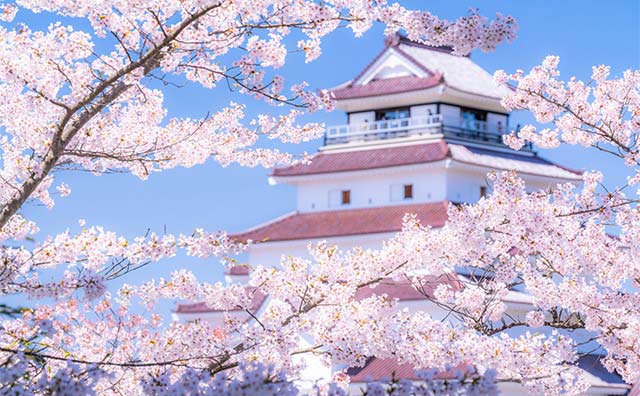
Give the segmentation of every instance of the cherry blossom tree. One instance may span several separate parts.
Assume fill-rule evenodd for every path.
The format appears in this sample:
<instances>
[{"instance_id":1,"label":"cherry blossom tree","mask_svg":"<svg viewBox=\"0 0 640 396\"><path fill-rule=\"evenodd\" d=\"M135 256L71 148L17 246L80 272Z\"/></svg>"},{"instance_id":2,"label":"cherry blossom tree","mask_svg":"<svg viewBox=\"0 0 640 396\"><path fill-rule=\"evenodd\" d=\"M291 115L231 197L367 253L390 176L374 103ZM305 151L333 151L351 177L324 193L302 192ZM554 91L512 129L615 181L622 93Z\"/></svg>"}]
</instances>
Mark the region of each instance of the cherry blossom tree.
<instances>
[{"instance_id":1,"label":"cherry blossom tree","mask_svg":"<svg viewBox=\"0 0 640 396\"><path fill-rule=\"evenodd\" d=\"M37 308L22 310L3 305L0 332L0 394L296 394L294 379L301 368L298 356L315 353L333 363L362 366L368 357L394 357L421 369L464 367L441 394L486 394L494 391L495 380L511 380L546 394L580 394L587 387L575 365L576 342L560 333L528 333L514 338L505 332L517 327L587 330L607 353L605 364L633 384L640 369L639 254L640 214L636 208L637 193L626 190L640 179L640 175L614 191L601 193L601 174L586 173L583 188L562 184L552 191L527 193L521 180L513 173L491 174L495 192L474 205L451 206L447 226L434 231L407 215L404 230L376 251L357 249L342 251L326 244L310 246L311 260L286 256L277 268L253 267L250 292L242 285L201 282L186 269L139 285L126 285L113 295L106 290L110 281L138 268L184 252L198 258L225 257L245 249L222 232L195 231L190 235L151 234L130 240L97 226L85 226L81 232L40 237L36 223L20 213L31 201L54 206L52 195L67 196L71 187L55 181L54 170L82 170L96 173L129 172L144 180L153 172L208 162L270 167L306 159L261 146L266 139L295 143L319 137L324 126L296 122L301 113L332 109L330 93L312 91L304 81L289 82L276 72L293 52L303 52L307 62L320 56L322 38L338 28L349 28L359 37L375 23L384 23L388 34L402 29L411 39L434 45L452 45L460 55L477 48L488 50L515 37L517 25L511 17L499 15L492 21L474 12L451 23L430 14L379 1L239 0L197 1L92 1L22 0L2 7L0 58L0 114L2 157L0 197L1 294L27 296L37 301ZM591 83L559 81L558 58L551 57L527 75L496 73L498 82L514 84L514 93L504 100L505 107L531 110L541 122L553 125L539 132L530 125L505 139L516 149L528 140L547 148L564 142L605 150L634 169L638 166L636 137L640 124L639 72L628 71L620 79L608 79L608 68L596 67ZM201 118L168 118L160 82L180 78L209 89L222 85L287 111L282 115L264 114L246 121L243 106L232 103ZM433 301L459 319L459 325L439 322L423 312L407 313L382 295L355 301L355 293L388 278L410 278L419 292L425 286L416 269L443 280L462 268L472 275L465 281L439 282ZM158 315L137 315L134 308L141 305L152 311L159 301L178 299L203 301L215 310L250 309L253 293L269 294L271 302L262 316L248 323L230 318L216 328L205 322L167 323ZM425 394L425 386L444 387L425 371L423 386L399 381L370 385L370 394ZM516 286L530 293L534 309L522 319L508 316L501 298ZM45 32L10 22L21 9L46 13L53 22ZM318 394L343 394L344 376L337 376L334 383L317 385ZM87 19L91 31L79 31L56 21L62 17ZM42 272L58 268L61 277L45 282ZM300 335L311 335L315 345L300 348ZM24 242L34 237L39 241L32 249Z\"/></svg>"}]
</instances>

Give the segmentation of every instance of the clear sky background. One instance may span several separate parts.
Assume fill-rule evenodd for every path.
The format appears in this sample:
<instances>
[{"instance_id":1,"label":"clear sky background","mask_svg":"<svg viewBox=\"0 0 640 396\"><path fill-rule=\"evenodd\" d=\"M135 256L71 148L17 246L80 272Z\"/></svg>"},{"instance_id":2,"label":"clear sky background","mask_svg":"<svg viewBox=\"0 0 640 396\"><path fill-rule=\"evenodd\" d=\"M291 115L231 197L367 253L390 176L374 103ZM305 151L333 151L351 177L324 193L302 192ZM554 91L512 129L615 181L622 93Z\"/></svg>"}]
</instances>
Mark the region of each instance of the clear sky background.
<instances>
[{"instance_id":1,"label":"clear sky background","mask_svg":"<svg viewBox=\"0 0 640 396\"><path fill-rule=\"evenodd\" d=\"M214 231L219 229L236 232L295 210L295 189L288 186L269 186L267 182L269 170L261 168L222 167L210 160L207 164L188 169L176 169L153 175L145 183L130 175L109 175L97 177L86 173L63 173L56 175L72 187L71 195L56 202L53 210L31 205L23 213L37 221L41 229L40 238L67 230L79 230L77 219L85 218L88 225L100 225L128 237L142 235L149 229L156 232L191 233L197 226ZM629 68L640 69L640 0L587 1L583 0L543 1L482 0L472 1L433 0L401 2L407 7L425 9L443 18L455 18L466 13L469 7L479 8L481 14L492 16L497 12L514 15L520 26L519 36L515 42L502 45L493 53L473 52L471 58L491 73L499 68L511 73L517 69L527 70L541 62L547 54L559 55L563 80L573 76L588 80L593 65L606 64L612 66L612 75L617 76ZM378 25L358 40L346 29L330 35L323 43L323 55L312 64L304 64L302 56L294 55L280 73L285 75L288 81L305 80L314 88L330 88L354 77L383 47L383 28ZM200 117L225 105L232 100L246 103L248 116L271 110L267 106L220 89L209 91L195 87L179 88L168 87L166 91L166 104L171 115ZM568 147L540 153L545 157L570 167L588 170L597 169L603 171L610 185L624 183L627 171L624 166L597 152ZM180 256L147 267L124 278L123 282L136 283L156 277L165 276L177 268L188 267L204 281L222 280L222 270L216 259L198 260ZM328 125L346 123L346 115L338 110L331 113L316 113L305 118L310 121L324 122ZM21 13L18 19L29 24L44 27L50 21L49 17ZM281 148L297 152L313 152L322 144L319 140L306 144ZM526 113L514 113L510 125L532 123L532 118ZM168 302L161 311L169 312L174 303Z\"/></svg>"}]
</instances>

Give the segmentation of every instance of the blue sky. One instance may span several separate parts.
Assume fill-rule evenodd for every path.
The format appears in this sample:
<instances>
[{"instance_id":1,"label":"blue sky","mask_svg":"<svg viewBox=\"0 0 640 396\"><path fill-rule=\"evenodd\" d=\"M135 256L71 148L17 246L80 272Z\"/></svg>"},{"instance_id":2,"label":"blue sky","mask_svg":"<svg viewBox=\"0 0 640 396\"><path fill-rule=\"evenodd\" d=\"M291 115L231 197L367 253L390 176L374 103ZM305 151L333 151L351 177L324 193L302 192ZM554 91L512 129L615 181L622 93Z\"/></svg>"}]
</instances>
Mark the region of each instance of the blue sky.
<instances>
[{"instance_id":1,"label":"blue sky","mask_svg":"<svg viewBox=\"0 0 640 396\"><path fill-rule=\"evenodd\" d=\"M41 229L40 237L67 229L78 230L78 218L85 218L88 225L100 225L129 237L143 234L149 229L156 232L189 233L196 227L214 230L238 231L278 216L295 209L295 190L287 186L269 186L267 182L268 170L261 168L221 167L213 161L191 169L177 169L153 175L145 183L130 175L93 176L85 173L62 173L57 176L71 186L72 194L64 199L58 199L54 210L36 206L26 207L23 212L38 222ZM467 1L433 0L402 2L406 7L427 9L440 17L454 18L467 12L469 7L480 8L480 13L491 16L498 12L514 15L520 24L519 38L513 43L502 45L493 53L473 52L472 58L490 72L503 68L509 72L518 69L527 70L540 63L546 54L560 55L562 76L566 79L572 76L588 80L593 65L602 64L612 65L612 75L619 75L627 68L638 69L640 65L640 4L637 0L595 1ZM381 26L377 26L358 40L347 30L336 32L323 42L323 55L312 64L304 64L302 57L296 54L281 72L289 81L306 80L314 89L331 87L354 77L382 48L384 39ZM270 110L267 106L221 90L209 91L195 87L178 88L168 87L166 91L166 103L171 115L202 116L223 106L231 100L246 102L249 116ZM568 148L543 153L543 156L574 168L602 170L612 185L624 181L627 170L599 153ZM176 268L187 267L207 281L220 280L222 271L216 260L196 260L178 257L145 268L123 280L130 283L167 275ZM341 112L311 114L305 119L333 124L346 123L346 116ZM22 22L46 27L48 17L22 13ZM322 141L315 141L304 145L282 147L296 152L315 151ZM512 115L512 125L532 122L532 118L523 112ZM173 303L168 303L164 310L170 309Z\"/></svg>"}]
</instances>

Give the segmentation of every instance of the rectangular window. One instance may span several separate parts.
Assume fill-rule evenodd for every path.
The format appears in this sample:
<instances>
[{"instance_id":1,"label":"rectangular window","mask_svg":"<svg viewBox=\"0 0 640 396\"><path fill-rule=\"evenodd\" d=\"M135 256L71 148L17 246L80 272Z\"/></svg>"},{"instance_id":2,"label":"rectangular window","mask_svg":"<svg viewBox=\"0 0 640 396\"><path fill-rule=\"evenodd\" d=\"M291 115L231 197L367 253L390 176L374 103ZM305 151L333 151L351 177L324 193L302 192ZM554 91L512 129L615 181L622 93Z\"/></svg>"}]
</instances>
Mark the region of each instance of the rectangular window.
<instances>
[{"instance_id":1,"label":"rectangular window","mask_svg":"<svg viewBox=\"0 0 640 396\"><path fill-rule=\"evenodd\" d=\"M409 126L410 110L409 108L396 108L392 109L380 110L376 111L376 121L374 124L373 129L377 130L377 133L369 134L365 135L363 140L393 139L406 136L408 131L406 128Z\"/></svg>"},{"instance_id":2,"label":"rectangular window","mask_svg":"<svg viewBox=\"0 0 640 396\"><path fill-rule=\"evenodd\" d=\"M350 190L345 190L341 191L341 204L344 205L350 204L351 199L350 198Z\"/></svg>"},{"instance_id":3,"label":"rectangular window","mask_svg":"<svg viewBox=\"0 0 640 396\"><path fill-rule=\"evenodd\" d=\"M405 184L404 187L404 199L412 199L413 197L413 185L411 184Z\"/></svg>"},{"instance_id":4,"label":"rectangular window","mask_svg":"<svg viewBox=\"0 0 640 396\"><path fill-rule=\"evenodd\" d=\"M461 108L461 114L463 119L470 119L480 121L486 121L487 119L487 111L467 108Z\"/></svg>"},{"instance_id":5,"label":"rectangular window","mask_svg":"<svg viewBox=\"0 0 640 396\"><path fill-rule=\"evenodd\" d=\"M461 108L461 127L464 129L476 131L486 131L487 129L486 120L487 122L487 112L480 110L465 108Z\"/></svg>"},{"instance_id":6,"label":"rectangular window","mask_svg":"<svg viewBox=\"0 0 640 396\"><path fill-rule=\"evenodd\" d=\"M349 205L351 200L350 190L330 190L329 193L329 207L338 207L342 205Z\"/></svg>"},{"instance_id":7,"label":"rectangular window","mask_svg":"<svg viewBox=\"0 0 640 396\"><path fill-rule=\"evenodd\" d=\"M413 184L395 184L391 185L390 192L390 197L391 201L399 201L413 199Z\"/></svg>"}]
</instances>

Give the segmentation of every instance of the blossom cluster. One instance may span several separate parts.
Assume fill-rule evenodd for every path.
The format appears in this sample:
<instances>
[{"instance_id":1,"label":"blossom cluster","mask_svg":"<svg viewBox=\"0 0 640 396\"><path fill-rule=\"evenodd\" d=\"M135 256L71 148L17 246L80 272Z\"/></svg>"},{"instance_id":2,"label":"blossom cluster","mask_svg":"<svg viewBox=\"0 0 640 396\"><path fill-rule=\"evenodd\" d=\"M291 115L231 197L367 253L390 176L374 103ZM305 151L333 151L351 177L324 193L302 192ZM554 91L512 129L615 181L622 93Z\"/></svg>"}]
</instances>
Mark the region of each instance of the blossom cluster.
<instances>
[{"instance_id":1,"label":"blossom cluster","mask_svg":"<svg viewBox=\"0 0 640 396\"><path fill-rule=\"evenodd\" d=\"M626 70L619 78L609 78L610 67L603 65L593 67L591 80L586 83L572 77L568 82L560 81L559 56L548 56L540 65L535 67L527 74L520 70L510 75L501 70L495 73L495 81L501 84L513 83L514 91L503 99L502 104L508 109L525 109L531 111L539 123L553 125L539 130L534 125L527 125L505 137L505 143L516 149L520 149L525 141L530 141L543 148L556 148L562 143L592 147L611 153L623 159L628 166L638 166L639 153L637 138L640 127L640 70Z\"/></svg>"},{"instance_id":2,"label":"blossom cluster","mask_svg":"<svg viewBox=\"0 0 640 396\"><path fill-rule=\"evenodd\" d=\"M152 386L151 378L171 385L184 374L186 378L204 370L212 374L226 372L235 379L239 364L258 361L293 378L305 365L295 357L309 353L320 354L332 365L360 366L371 356L398 359L419 369L474 366L480 376L494 369L500 380L519 381L532 391L547 394L581 394L589 387L576 364L577 355L575 341L559 332L508 335L505 329L516 327L584 329L609 353L602 362L631 382L640 367L635 351L636 331L640 328L637 295L624 290L640 278L638 266L629 265L638 255L639 213L629 205L614 206L594 187L602 177L585 173L583 188L577 191L573 185L560 185L552 192L527 193L523 182L514 173L490 174L494 193L474 205L450 206L448 224L438 230L423 226L412 216L407 216L403 230L378 250L351 249L345 252L325 243L309 246L311 259L283 256L278 268L257 266L252 270L248 288L238 284L207 284L186 270L175 272L170 279L151 281L138 286L124 286L114 298L108 292L82 301L66 298L3 322L2 346L16 352L35 351L44 344L48 355L62 359L70 356L86 365L96 365L107 357L113 365L106 369L121 381L115 384L107 376L94 385L101 392ZM424 311L413 312L400 308L398 302L375 290L383 279L420 279L419 273L450 280L464 262L469 274L482 274L439 285L434 294L424 296L449 310L454 322L443 322ZM134 314L139 303L150 312L158 302L173 299L201 301L222 316L219 322L199 321L164 325L161 317ZM532 310L521 317L511 315L500 301L515 283L522 286L531 297ZM158 259L167 254L164 238L138 241L132 251ZM196 236L179 238L193 254L201 254L200 241L205 241L203 257L207 257L212 242ZM89 236L81 245L105 238L108 248L119 249L118 239L88 228ZM52 255L73 253L67 259L75 262L73 237L50 251ZM605 230L611 223L620 225L620 235L613 239ZM158 377L157 367L170 367L169 378ZM311 348L300 347L301 336L314 340ZM267 297L259 308L254 305L256 292ZM360 290L374 288L367 298L358 297ZM187 375L187 367L196 371Z\"/></svg>"},{"instance_id":3,"label":"blossom cluster","mask_svg":"<svg viewBox=\"0 0 640 396\"><path fill-rule=\"evenodd\" d=\"M492 370L485 372L484 376L480 376L472 369L461 370L455 369L452 378L444 379L438 377L438 370L426 370L417 372L416 375L420 382L403 379L395 380L395 379L373 382L369 382L363 395L370 396L403 396L407 395L416 396L438 396L477 395L494 396L500 393L497 387L496 380L496 372Z\"/></svg>"},{"instance_id":4,"label":"blossom cluster","mask_svg":"<svg viewBox=\"0 0 640 396\"><path fill-rule=\"evenodd\" d=\"M84 227L79 233L66 232L42 238L35 223L19 214L26 202L38 201L51 209L55 197L66 198L73 187L57 179L57 170L83 170L95 173L128 172L144 180L153 173L177 167L191 167L212 159L224 166L231 164L272 167L301 160L288 153L262 146L266 138L294 144L321 136L323 125L315 123L300 124L296 120L306 112L333 109L333 100L329 91L314 91L306 82L291 82L274 72L284 66L293 49L302 49L307 63L321 55L321 39L345 23L359 37L376 22L385 23L390 33L402 29L420 41L454 46L461 54L476 48L488 49L514 37L517 26L512 18L499 15L493 22L473 12L457 21L444 21L430 14L379 1L336 2L252 0L97 2L89 1L23 0L0 6L0 21L17 23L0 25L0 115L2 163L0 170L0 240L0 294L23 294L39 302L36 308L25 310L16 317L3 317L0 334L0 381L3 391L28 394L63 394L252 393L260 387L262 394L294 392L289 378L301 367L291 356L301 332L313 329L332 346L338 341L311 321L313 301L305 313L295 313L287 302L298 298L299 285L282 283L281 275L267 276L266 269L258 270L255 279L267 278L249 292L239 285L205 284L188 271L178 271L170 277L132 286L126 284L113 296L108 291L108 282L144 265L183 253L200 258L224 257L245 248L223 234L197 230L191 235L148 235L130 240L98 226ZM244 106L232 102L200 118L169 117L163 90L154 82L159 79L165 85L184 80L208 89L230 89L276 106L294 107L287 113L270 112L247 121ZM206 323L172 323L166 327L160 316L135 314L136 308L151 310L162 299L203 300L209 308L227 311L224 326L216 327ZM255 293L273 294L273 301L258 327L240 318L236 312L250 312ZM42 31L20 20L22 11L46 12L53 22ZM317 286L307 298L328 299L332 290L314 278L299 278ZM56 17L85 18L89 23L84 29L54 21ZM381 260L364 265L355 281L367 281ZM352 282L331 299L345 302L358 286ZM343 352L344 361L360 362L362 357ZM290 35L299 39L296 48L288 48ZM319 261L328 254L327 247L317 249ZM271 366L247 366L243 363L257 361ZM390 310L385 302L374 310ZM34 247L25 241L36 239Z\"/></svg>"},{"instance_id":5,"label":"blossom cluster","mask_svg":"<svg viewBox=\"0 0 640 396\"><path fill-rule=\"evenodd\" d=\"M224 232L210 233L198 228L192 235L177 235L168 234L160 236L154 233L130 240L97 226L83 228L78 234L72 234L68 231L46 239L31 250L24 247L0 247L0 258L7 264L0 275L0 292L7 294L19 292L24 293L34 299L71 297L78 291L83 290L86 298L90 300L100 297L106 290L106 281L127 273L133 268L174 256L181 251L190 256L205 258L215 256L223 258L240 253L247 245L234 242ZM43 271L62 267L65 268L63 279L43 282Z\"/></svg>"},{"instance_id":6,"label":"blossom cluster","mask_svg":"<svg viewBox=\"0 0 640 396\"><path fill-rule=\"evenodd\" d=\"M501 15L491 22L474 11L454 22L382 1L288 1L268 0L102 1L23 0L0 7L2 21L19 17L21 8L89 20L91 33L53 22L44 32L22 24L0 28L0 141L2 152L0 209L0 294L24 293L40 301L36 307L0 321L0 392L19 394L296 394L294 379L306 367L298 357L313 353L331 365L362 366L372 357L394 359L421 369L473 366L454 382L444 383L425 373L422 386L403 381L371 384L367 394L449 394L493 392L496 379L521 383L531 391L548 395L582 395L589 387L577 366L576 343L560 331L508 335L507 328L586 330L606 353L602 363L632 384L640 371L639 343L640 213L623 190L600 194L601 174L586 172L582 189L560 184L549 191L529 192L514 173L490 174L494 193L474 205L450 205L447 224L438 230L422 226L414 216L407 216L403 230L377 250L355 248L344 252L325 243L309 246L310 259L284 255L278 267L253 267L248 286L205 283L186 270L138 285L126 285L113 295L106 288L108 281L139 266L171 257L181 251L199 258L228 255L244 248L223 234L196 230L193 235L150 235L130 240L96 226L43 238L31 249L25 241L38 233L37 225L18 214L29 199L53 207L52 186L64 198L72 188L55 180L54 169L82 169L97 173L127 171L143 179L152 173L176 167L191 167L213 158L223 165L268 166L295 161L294 155L260 146L265 137L295 144L319 136L323 127L315 123L300 125L295 120L305 111L328 110L333 104L329 91L313 92L305 82L290 83L274 72L286 63L292 41L309 62L321 55L321 39L345 23L358 37L380 20L391 33L403 28L411 39L435 45L451 45L462 55L477 47L486 50L514 37L517 27L513 18ZM529 139L542 147L555 147L562 141L607 150L633 167L638 165L636 138L639 123L638 72L627 71L619 80L609 80L607 67L595 67L592 87L576 80L559 82L558 59L552 56L528 75L497 73L498 82L517 81L516 91L503 101L509 109L530 109L540 122L554 122L557 128L539 131L528 125L505 140L516 148ZM200 119L169 117L163 94L153 79L183 78L210 90L225 85L268 103L296 107L285 115L263 114L246 123L244 106L232 103ZM423 311L411 312L377 289L383 279L410 279L426 298L449 312L448 323ZM175 299L200 301L220 314L221 321L167 322L153 311L156 303ZM518 287L529 295L532 307L522 316L512 316L503 300ZM455 280L438 285L432 294L419 287L422 276ZM44 272L64 267L63 277L44 282ZM113 50L99 54L98 41L112 38ZM318 391L341 395L342 384L328 384ZM300 345L300 339L313 340L308 348ZM260 309L253 303L262 295ZM607 227L617 228L612 238Z\"/></svg>"}]
</instances>

